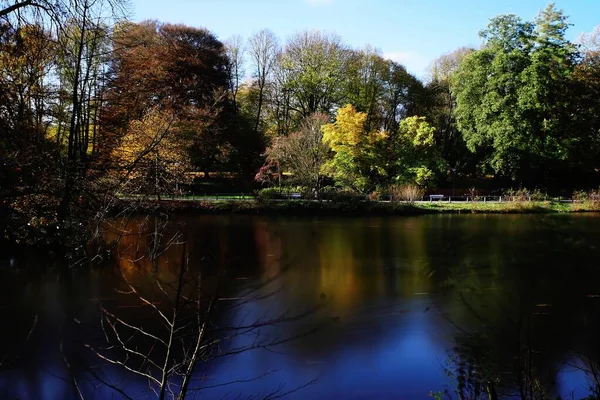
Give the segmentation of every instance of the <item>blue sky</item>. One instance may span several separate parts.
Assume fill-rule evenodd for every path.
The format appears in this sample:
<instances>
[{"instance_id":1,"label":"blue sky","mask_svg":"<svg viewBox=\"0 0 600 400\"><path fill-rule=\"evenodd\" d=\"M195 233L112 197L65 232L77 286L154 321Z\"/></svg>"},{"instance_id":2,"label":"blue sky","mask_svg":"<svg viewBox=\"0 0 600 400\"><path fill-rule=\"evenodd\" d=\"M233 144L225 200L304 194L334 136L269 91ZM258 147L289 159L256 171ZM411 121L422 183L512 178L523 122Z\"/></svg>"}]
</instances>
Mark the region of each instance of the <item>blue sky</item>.
<instances>
[{"instance_id":1,"label":"blue sky","mask_svg":"<svg viewBox=\"0 0 600 400\"><path fill-rule=\"evenodd\" d=\"M489 19L497 15L509 13L516 14L527 20L532 20L540 9L549 3L545 0L334 0L132 0L133 19L137 21L150 19L207 28L223 40L237 34L246 38L264 28L269 28L283 40L296 32L316 29L334 32L341 36L347 44L359 49L369 44L381 50L385 56L405 65L409 71L424 78L428 64L437 57L462 46L476 46L480 43L478 32L486 26ZM600 25L600 0L556 0L556 6L564 10L573 25L568 37L574 41L582 33L591 31L596 25Z\"/></svg>"}]
</instances>

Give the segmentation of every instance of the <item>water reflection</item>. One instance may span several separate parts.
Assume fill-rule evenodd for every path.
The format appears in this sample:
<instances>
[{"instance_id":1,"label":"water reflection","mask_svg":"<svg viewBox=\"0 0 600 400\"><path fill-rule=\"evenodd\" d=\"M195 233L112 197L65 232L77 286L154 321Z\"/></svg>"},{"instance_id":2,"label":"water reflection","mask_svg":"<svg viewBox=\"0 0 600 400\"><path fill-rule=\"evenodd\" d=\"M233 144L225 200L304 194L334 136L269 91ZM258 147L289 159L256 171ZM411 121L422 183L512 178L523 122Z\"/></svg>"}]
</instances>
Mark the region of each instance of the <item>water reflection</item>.
<instances>
[{"instance_id":1,"label":"water reflection","mask_svg":"<svg viewBox=\"0 0 600 400\"><path fill-rule=\"evenodd\" d=\"M58 345L68 335L72 340L66 351L81 352L82 332L72 321L76 319L90 328L100 321L99 301L138 322L150 317L146 308L135 307L115 290L127 291L123 279L151 296L157 282L175 282L180 271L183 243L189 262L186 278L203 273L205 290L210 291L220 270L227 273L226 288L214 317L214 328L240 326L284 316L304 315L281 324L269 324L260 328L261 340L279 344L225 357L207 358L194 370L199 398L243 398L291 391L290 398L428 398L429 392L441 392L446 399L491 399L512 396L529 399L582 398L599 386L592 381L599 368L600 298L598 283L598 216L510 216L450 215L409 218L329 218L315 219L206 216L182 217L163 222L149 219L143 226L148 235L133 234L140 224L124 225L106 235L116 246L106 267L92 270L27 269L17 272L2 269L2 318L16 326L2 346L5 355L25 336L37 314L39 323L26 348L11 355L11 364L3 367L0 393L27 398L76 398ZM218 346L221 353L254 345L257 332L235 336ZM127 372L114 367L107 372L116 382L128 376ZM143 379L127 389L151 395ZM261 302L242 300L251 293ZM239 381L235 385L217 386L226 381ZM317 378L317 382L294 392ZM46 393L53 386L56 396Z\"/></svg>"}]
</instances>

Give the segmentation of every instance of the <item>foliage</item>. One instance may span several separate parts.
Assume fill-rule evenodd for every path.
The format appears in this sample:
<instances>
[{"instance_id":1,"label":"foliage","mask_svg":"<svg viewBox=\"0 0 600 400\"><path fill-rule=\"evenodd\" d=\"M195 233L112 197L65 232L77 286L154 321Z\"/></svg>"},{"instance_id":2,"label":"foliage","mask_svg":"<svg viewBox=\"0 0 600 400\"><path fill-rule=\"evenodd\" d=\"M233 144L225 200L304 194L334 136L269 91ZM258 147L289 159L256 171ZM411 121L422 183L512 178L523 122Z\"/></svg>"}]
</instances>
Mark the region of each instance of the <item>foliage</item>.
<instances>
[{"instance_id":1,"label":"foliage","mask_svg":"<svg viewBox=\"0 0 600 400\"><path fill-rule=\"evenodd\" d=\"M323 171L332 176L339 185L351 188L360 192L366 192L377 186L386 186L393 182L400 183L412 182L426 187L436 181L436 174L444 170L445 164L434 147L434 128L428 124L424 117L415 116L406 118L401 121L397 132L393 133L385 131L365 131L365 124L367 114L358 112L353 106L349 105L340 109L335 122L323 127L324 134L323 139L333 153L332 159L324 165Z\"/></svg>"},{"instance_id":2,"label":"foliage","mask_svg":"<svg viewBox=\"0 0 600 400\"><path fill-rule=\"evenodd\" d=\"M445 159L449 166L464 173L476 173L478 154L473 153L468 150L462 135L457 126L454 113L456 100L451 91L451 83L463 60L475 50L468 48L459 48L452 52L441 56L433 62L429 69L429 76L427 84L427 95L425 115L436 129L435 136L436 145L441 155Z\"/></svg>"},{"instance_id":3,"label":"foliage","mask_svg":"<svg viewBox=\"0 0 600 400\"><path fill-rule=\"evenodd\" d=\"M193 162L203 171L208 171L218 162L224 162L232 140L234 126L227 123L231 114L226 94L229 83L228 76L228 62L223 44L211 33L205 30L180 25L160 24L151 20L137 24L131 23L121 24L116 31L114 41L119 44L111 72L112 77L102 121L108 137L113 140L105 145L109 150L111 145L116 145L132 120L142 119L146 113L155 108L174 115L173 125L190 139L188 149Z\"/></svg>"},{"instance_id":4,"label":"foliage","mask_svg":"<svg viewBox=\"0 0 600 400\"><path fill-rule=\"evenodd\" d=\"M516 201L520 202L525 201L543 201L548 199L547 194L539 190L540 189L529 190L526 188L521 188L517 189L509 189L505 191L503 195L503 199L510 201Z\"/></svg>"},{"instance_id":5,"label":"foliage","mask_svg":"<svg viewBox=\"0 0 600 400\"><path fill-rule=\"evenodd\" d=\"M411 202L422 200L425 193L422 188L414 184L408 184L404 185L394 185L390 188L390 192L392 197L392 201L402 201Z\"/></svg>"},{"instance_id":6,"label":"foliage","mask_svg":"<svg viewBox=\"0 0 600 400\"><path fill-rule=\"evenodd\" d=\"M505 15L493 18L481 35L485 42L481 50L475 51L465 57L453 79L452 92L456 99L455 113L458 126L470 151L488 153L487 163L496 173L506 175L521 182L539 181L545 170L552 164L555 170L564 169L567 161L574 156L573 151L578 132L570 130L574 111L567 96L577 57L575 46L565 38L565 31L569 24L563 13L550 5L541 12L533 23L525 22L513 15Z\"/></svg>"},{"instance_id":7,"label":"foliage","mask_svg":"<svg viewBox=\"0 0 600 400\"><path fill-rule=\"evenodd\" d=\"M247 191L255 181L268 185L289 184L300 184L306 197L361 198L348 193L369 193L390 187L416 185L421 188L447 185L449 177L489 178L493 187L545 187L550 193L597 186L599 181L600 125L600 45L598 30L582 36L580 50L566 38L570 24L563 13L551 4L530 22L511 15L496 16L481 33L483 44L479 50L460 48L435 60L424 83L373 48L352 49L337 35L316 31L299 32L283 42L266 29L245 41L235 36L224 45L207 29L149 21L134 23L122 19L122 0L42 1L34 2L0 1L0 228L3 238L24 240L38 229L43 235L72 228L75 237L89 215L101 216L125 194L161 196L181 189L193 169L207 179L216 172L243 183ZM542 193L517 191L510 196L545 199ZM252 79L242 83L245 64ZM591 198L579 206L588 210L593 202Z\"/></svg>"},{"instance_id":8,"label":"foliage","mask_svg":"<svg viewBox=\"0 0 600 400\"><path fill-rule=\"evenodd\" d=\"M374 162L374 147L379 138L376 132L370 133L364 132L364 125L367 117L365 113L357 112L353 105L347 105L338 110L335 122L323 126L323 141L333 153L333 157L323 167L323 172L332 176L335 181L341 185L362 192L366 192L373 186L369 179L370 175L378 168Z\"/></svg>"},{"instance_id":9,"label":"foliage","mask_svg":"<svg viewBox=\"0 0 600 400\"><path fill-rule=\"evenodd\" d=\"M261 189L258 193L259 200L289 199L304 199L311 200L315 199L315 192L311 188L303 186L284 186L280 187L270 187Z\"/></svg>"},{"instance_id":10,"label":"foliage","mask_svg":"<svg viewBox=\"0 0 600 400\"><path fill-rule=\"evenodd\" d=\"M190 170L190 159L185 150L187 146L186 139L172 128L174 118L172 114L151 109L141 120L130 121L129 127L119 146L113 151L113 156L117 166L117 171L125 171L124 175L119 174L116 178L125 181L119 186L127 193L157 194L157 195L181 192L180 185L190 181L190 176L186 175Z\"/></svg>"},{"instance_id":11,"label":"foliage","mask_svg":"<svg viewBox=\"0 0 600 400\"><path fill-rule=\"evenodd\" d=\"M329 113L335 105L340 104L345 95L344 90L346 79L345 73L353 59L353 54L338 36L317 31L299 33L289 39L283 51L278 58L282 86L290 96L290 108L299 113L302 118L317 112Z\"/></svg>"},{"instance_id":12,"label":"foliage","mask_svg":"<svg viewBox=\"0 0 600 400\"><path fill-rule=\"evenodd\" d=\"M266 152L268 163L280 165L284 172L291 172L296 183L310 187L318 191L321 183L321 170L325 162L328 155L328 148L323 142L323 134L321 129L328 121L328 117L323 114L313 114L304 119L299 129L286 136L278 136L274 138L271 145Z\"/></svg>"}]
</instances>

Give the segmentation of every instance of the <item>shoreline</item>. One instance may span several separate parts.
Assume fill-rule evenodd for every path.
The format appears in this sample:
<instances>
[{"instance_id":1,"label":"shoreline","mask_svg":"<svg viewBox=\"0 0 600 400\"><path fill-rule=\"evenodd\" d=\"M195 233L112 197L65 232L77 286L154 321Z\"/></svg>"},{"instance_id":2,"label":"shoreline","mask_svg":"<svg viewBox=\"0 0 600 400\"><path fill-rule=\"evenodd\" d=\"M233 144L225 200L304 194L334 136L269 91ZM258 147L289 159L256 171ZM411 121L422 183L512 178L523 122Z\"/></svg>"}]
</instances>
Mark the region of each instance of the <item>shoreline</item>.
<instances>
[{"instance_id":1,"label":"shoreline","mask_svg":"<svg viewBox=\"0 0 600 400\"><path fill-rule=\"evenodd\" d=\"M175 200L161 200L158 208L176 213L225 214L284 215L308 216L315 215L355 216L360 215L401 215L450 214L547 214L570 213L585 213L600 212L600 202L585 202L569 203L553 201L467 202L429 202L397 203L368 201L352 202L305 201L301 200L281 201L226 200L218 201ZM140 210L156 209L156 202L149 202L147 207L142 204Z\"/></svg>"}]
</instances>

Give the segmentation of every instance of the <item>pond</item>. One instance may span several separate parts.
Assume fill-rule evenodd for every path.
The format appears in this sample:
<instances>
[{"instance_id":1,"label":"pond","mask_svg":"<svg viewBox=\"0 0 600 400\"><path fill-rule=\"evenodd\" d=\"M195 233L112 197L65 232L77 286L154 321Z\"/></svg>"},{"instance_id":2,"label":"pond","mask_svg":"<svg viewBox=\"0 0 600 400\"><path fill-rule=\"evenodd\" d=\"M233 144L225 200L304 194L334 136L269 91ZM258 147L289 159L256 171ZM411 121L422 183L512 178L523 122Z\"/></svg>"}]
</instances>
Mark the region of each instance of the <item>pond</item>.
<instances>
[{"instance_id":1,"label":"pond","mask_svg":"<svg viewBox=\"0 0 600 400\"><path fill-rule=\"evenodd\" d=\"M0 258L0 315L4 324L0 352L0 398L55 399L79 398L74 381L85 398L154 398L147 381L96 357L94 343L102 343L101 308L109 310L121 319L152 326L152 306L131 298L130 286L149 288L147 277L171 277L183 261L205 274L205 285L216 285L215 271L227 270L227 281L210 320L214 328L260 324L247 331L236 331L196 365L192 397L197 399L272 398L282 395L292 399L367 398L426 399L433 395L469 399L507 397L582 399L597 388L589 371L600 365L600 257L600 216L593 214L573 215L438 215L411 217L311 218L240 216L176 216L163 226L162 241L171 245L151 262L142 257L155 242L124 235L110 255L105 252L101 266L63 268L35 254L14 254L6 248ZM143 338L132 336L133 348L142 347ZM99 373L115 387L98 383Z\"/></svg>"}]
</instances>

